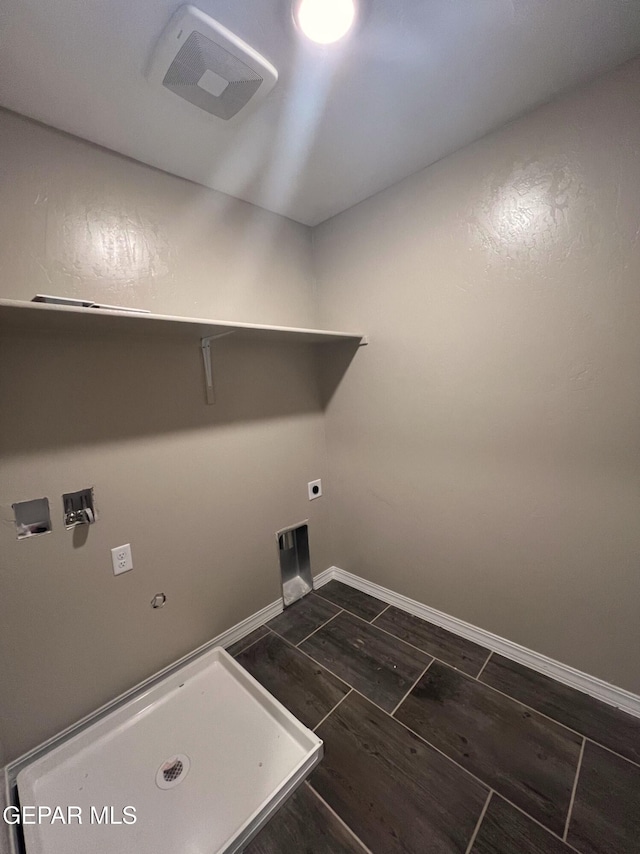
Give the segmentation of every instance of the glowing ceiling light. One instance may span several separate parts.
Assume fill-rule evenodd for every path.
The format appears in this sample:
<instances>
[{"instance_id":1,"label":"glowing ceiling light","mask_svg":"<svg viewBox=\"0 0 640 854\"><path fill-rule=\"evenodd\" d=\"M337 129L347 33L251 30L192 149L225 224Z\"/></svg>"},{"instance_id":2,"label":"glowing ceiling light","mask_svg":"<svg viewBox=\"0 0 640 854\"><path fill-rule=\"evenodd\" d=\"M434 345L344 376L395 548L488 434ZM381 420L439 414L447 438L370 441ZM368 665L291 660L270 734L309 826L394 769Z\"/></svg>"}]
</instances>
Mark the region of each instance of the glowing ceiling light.
<instances>
[{"instance_id":1,"label":"glowing ceiling light","mask_svg":"<svg viewBox=\"0 0 640 854\"><path fill-rule=\"evenodd\" d=\"M344 37L352 26L354 22L356 10L353 0L300 0L296 6L295 18L302 32L311 40L321 44L327 44L335 42Z\"/></svg>"}]
</instances>

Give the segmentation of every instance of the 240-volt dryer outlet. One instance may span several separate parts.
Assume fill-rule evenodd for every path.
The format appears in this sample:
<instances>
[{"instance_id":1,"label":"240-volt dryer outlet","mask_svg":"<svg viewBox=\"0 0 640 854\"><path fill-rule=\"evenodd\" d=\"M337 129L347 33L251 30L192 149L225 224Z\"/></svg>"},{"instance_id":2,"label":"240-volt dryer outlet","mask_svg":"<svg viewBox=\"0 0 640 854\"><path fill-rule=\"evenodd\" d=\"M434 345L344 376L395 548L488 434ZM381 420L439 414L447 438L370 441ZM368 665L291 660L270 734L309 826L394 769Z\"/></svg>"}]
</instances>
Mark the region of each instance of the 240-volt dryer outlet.
<instances>
[{"instance_id":1,"label":"240-volt dryer outlet","mask_svg":"<svg viewBox=\"0 0 640 854\"><path fill-rule=\"evenodd\" d=\"M308 492L309 500L312 500L321 496L322 494L322 484L320 479L308 482Z\"/></svg>"}]
</instances>

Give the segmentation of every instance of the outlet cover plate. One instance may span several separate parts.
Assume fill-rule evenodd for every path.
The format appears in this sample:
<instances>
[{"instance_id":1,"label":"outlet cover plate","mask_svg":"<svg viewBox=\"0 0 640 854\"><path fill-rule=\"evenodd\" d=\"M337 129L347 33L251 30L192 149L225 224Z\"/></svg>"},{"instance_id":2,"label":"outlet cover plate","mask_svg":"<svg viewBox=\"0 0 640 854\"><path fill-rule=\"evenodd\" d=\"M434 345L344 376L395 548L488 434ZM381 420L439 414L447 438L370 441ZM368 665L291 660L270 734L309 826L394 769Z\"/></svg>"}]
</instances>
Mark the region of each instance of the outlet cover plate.
<instances>
[{"instance_id":1,"label":"outlet cover plate","mask_svg":"<svg viewBox=\"0 0 640 854\"><path fill-rule=\"evenodd\" d=\"M125 544L111 549L112 562L114 575L117 575L133 569L132 556L131 548L130 544Z\"/></svg>"}]
</instances>

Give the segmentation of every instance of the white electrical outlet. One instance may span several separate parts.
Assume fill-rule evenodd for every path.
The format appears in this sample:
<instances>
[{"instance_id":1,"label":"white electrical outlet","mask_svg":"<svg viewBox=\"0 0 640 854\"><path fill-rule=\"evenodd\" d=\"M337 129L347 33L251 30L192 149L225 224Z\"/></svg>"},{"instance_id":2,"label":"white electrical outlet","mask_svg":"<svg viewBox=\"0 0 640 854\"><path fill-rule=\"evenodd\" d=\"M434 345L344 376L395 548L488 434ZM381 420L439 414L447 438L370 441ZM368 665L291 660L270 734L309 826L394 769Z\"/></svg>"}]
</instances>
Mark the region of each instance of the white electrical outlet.
<instances>
[{"instance_id":1,"label":"white electrical outlet","mask_svg":"<svg viewBox=\"0 0 640 854\"><path fill-rule=\"evenodd\" d=\"M130 544L125 544L112 549L111 550L113 569L114 574L117 575L133 569L132 556L131 548Z\"/></svg>"},{"instance_id":2,"label":"white electrical outlet","mask_svg":"<svg viewBox=\"0 0 640 854\"><path fill-rule=\"evenodd\" d=\"M316 499L322 495L322 484L320 479L308 482L308 494L309 500Z\"/></svg>"}]
</instances>

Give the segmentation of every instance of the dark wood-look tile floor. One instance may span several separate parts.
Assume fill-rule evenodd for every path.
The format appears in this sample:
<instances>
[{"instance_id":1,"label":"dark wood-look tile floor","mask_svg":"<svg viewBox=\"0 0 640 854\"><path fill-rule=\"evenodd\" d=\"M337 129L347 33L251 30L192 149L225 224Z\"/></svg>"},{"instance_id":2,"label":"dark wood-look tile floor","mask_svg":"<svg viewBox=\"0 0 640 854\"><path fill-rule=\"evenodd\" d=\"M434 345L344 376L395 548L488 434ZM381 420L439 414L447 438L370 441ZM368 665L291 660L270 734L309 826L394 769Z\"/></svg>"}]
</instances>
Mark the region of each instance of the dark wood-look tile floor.
<instances>
[{"instance_id":1,"label":"dark wood-look tile floor","mask_svg":"<svg viewBox=\"0 0 640 854\"><path fill-rule=\"evenodd\" d=\"M372 851L418 854L429 851L435 854L464 853L488 795L486 788L356 692L352 692L319 728L318 733L325 743L325 757L311 777L310 783Z\"/></svg>"},{"instance_id":2,"label":"dark wood-look tile floor","mask_svg":"<svg viewBox=\"0 0 640 854\"><path fill-rule=\"evenodd\" d=\"M435 662L395 713L396 717L414 731L556 833L563 834L582 744L581 737L471 678L440 662Z\"/></svg>"},{"instance_id":3,"label":"dark wood-look tile floor","mask_svg":"<svg viewBox=\"0 0 640 854\"><path fill-rule=\"evenodd\" d=\"M370 621L380 614L388 606L384 603L365 593L333 579L317 591L317 595L360 617L365 620Z\"/></svg>"},{"instance_id":4,"label":"dark wood-look tile floor","mask_svg":"<svg viewBox=\"0 0 640 854\"><path fill-rule=\"evenodd\" d=\"M306 782L298 789L248 847L244 848L244 854L366 854L364 847L336 817Z\"/></svg>"},{"instance_id":5,"label":"dark wood-look tile floor","mask_svg":"<svg viewBox=\"0 0 640 854\"><path fill-rule=\"evenodd\" d=\"M633 761L640 764L640 720L590 696L494 653L480 677L482 681L511 696Z\"/></svg>"},{"instance_id":6,"label":"dark wood-look tile floor","mask_svg":"<svg viewBox=\"0 0 640 854\"><path fill-rule=\"evenodd\" d=\"M395 607L391 606L372 622L373 624L435 657L472 676L478 675L490 654L489 650L419 618Z\"/></svg>"},{"instance_id":7,"label":"dark wood-look tile floor","mask_svg":"<svg viewBox=\"0 0 640 854\"><path fill-rule=\"evenodd\" d=\"M350 690L349 686L274 633L267 634L237 656L237 661L302 722L313 729Z\"/></svg>"},{"instance_id":8,"label":"dark wood-look tile floor","mask_svg":"<svg viewBox=\"0 0 640 854\"><path fill-rule=\"evenodd\" d=\"M554 836L494 793L484 816L470 854L571 854L571 849L558 838Z\"/></svg>"},{"instance_id":9,"label":"dark wood-look tile floor","mask_svg":"<svg viewBox=\"0 0 640 854\"><path fill-rule=\"evenodd\" d=\"M300 649L312 657L385 710L391 712L403 698L433 658L383 632L370 624L347 612L342 612L312 635L300 645Z\"/></svg>"},{"instance_id":10,"label":"dark wood-look tile floor","mask_svg":"<svg viewBox=\"0 0 640 854\"><path fill-rule=\"evenodd\" d=\"M270 621L267 625L271 629L290 642L295 645L299 643L333 617L341 611L340 607L312 592L285 609L282 614Z\"/></svg>"},{"instance_id":11,"label":"dark wood-look tile floor","mask_svg":"<svg viewBox=\"0 0 640 854\"><path fill-rule=\"evenodd\" d=\"M234 657L257 641L257 640L270 633L266 626L261 626L227 648L227 652Z\"/></svg>"},{"instance_id":12,"label":"dark wood-look tile floor","mask_svg":"<svg viewBox=\"0 0 640 854\"><path fill-rule=\"evenodd\" d=\"M238 661L325 741L325 757L306 784L259 834L245 854L365 854L452 854L640 854L640 765L620 756L637 756L636 719L623 714L494 654L485 665L484 649L473 650L413 616L408 621L380 601L333 581L316 594L344 611L325 619L303 639L299 635L328 611L313 601L279 623L283 638L270 632L249 635L251 646L234 645Z\"/></svg>"},{"instance_id":13,"label":"dark wood-look tile floor","mask_svg":"<svg viewBox=\"0 0 640 854\"><path fill-rule=\"evenodd\" d=\"M567 841L578 850L587 854L636 854L640 849L640 767L630 763L597 745L587 742L580 770Z\"/></svg>"}]
</instances>

